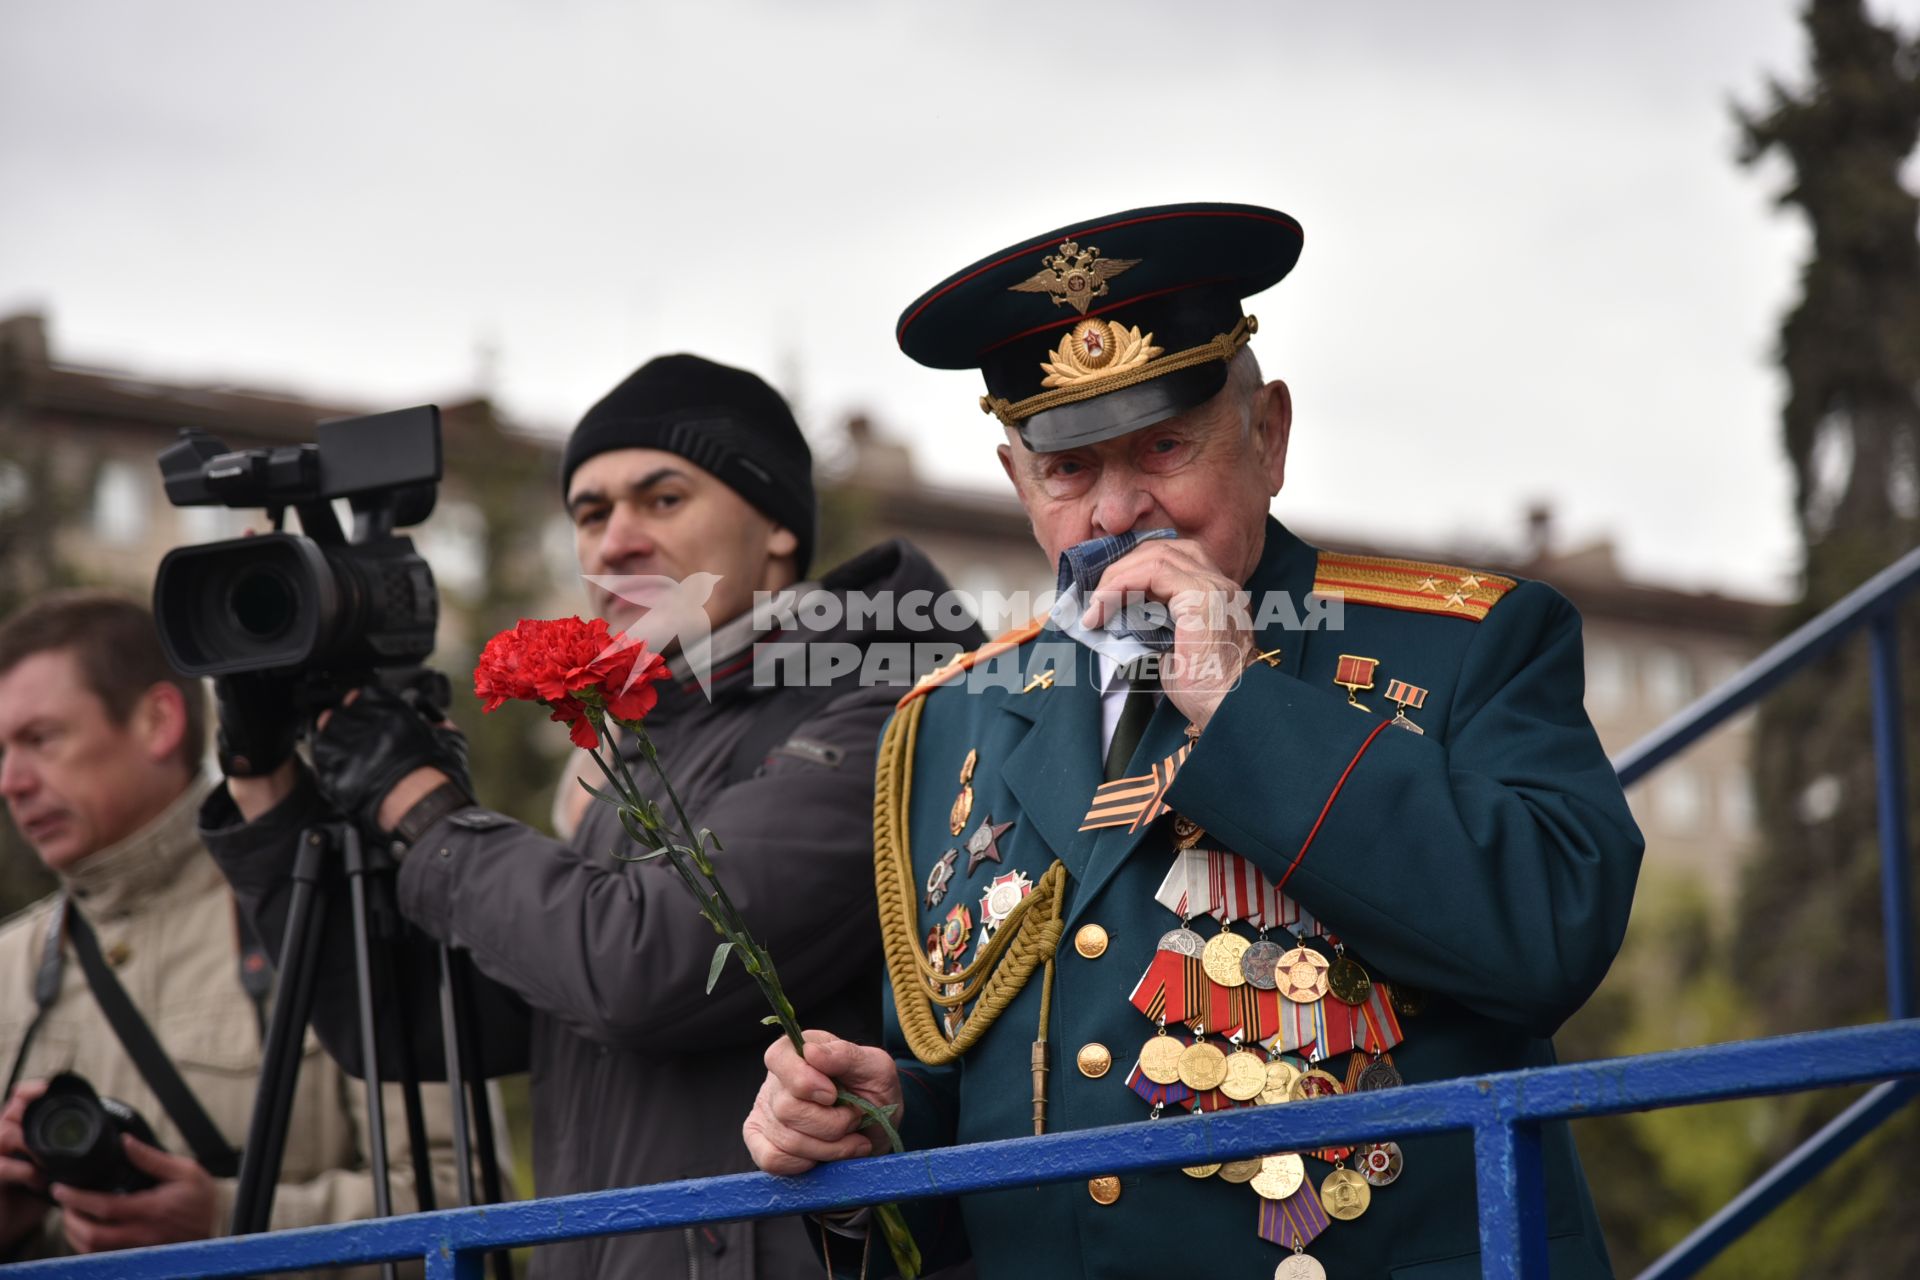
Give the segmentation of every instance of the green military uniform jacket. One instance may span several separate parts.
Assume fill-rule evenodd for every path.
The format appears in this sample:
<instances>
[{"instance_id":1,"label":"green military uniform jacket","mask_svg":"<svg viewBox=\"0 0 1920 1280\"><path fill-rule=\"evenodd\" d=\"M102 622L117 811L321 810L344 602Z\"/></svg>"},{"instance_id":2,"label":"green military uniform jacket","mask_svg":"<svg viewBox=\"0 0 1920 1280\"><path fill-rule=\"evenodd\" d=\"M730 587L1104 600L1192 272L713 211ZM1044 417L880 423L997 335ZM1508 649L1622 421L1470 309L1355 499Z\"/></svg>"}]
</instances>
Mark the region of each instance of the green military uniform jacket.
<instances>
[{"instance_id":1,"label":"green military uniform jacket","mask_svg":"<svg viewBox=\"0 0 1920 1280\"><path fill-rule=\"evenodd\" d=\"M1045 1128L1057 1132L1146 1120L1149 1108L1124 1082L1153 1026L1128 1000L1163 935L1180 921L1154 899L1172 860L1174 813L1247 859L1343 941L1377 979L1425 994L1391 1059L1408 1083L1553 1063L1550 1035L1596 989L1624 933L1643 843L1584 709L1580 618L1565 599L1543 584L1319 553L1270 520L1263 557L1248 585L1255 607L1272 591L1303 607L1316 586L1346 593L1340 630L1288 630L1283 609L1260 633L1260 648L1280 651L1278 666L1255 661L1199 737L1165 795L1172 812L1143 829L1079 830L1101 777L1100 700L1090 653L1050 628L928 691L899 779L880 769L882 823L891 787L911 855L877 863L897 1003L888 1012L888 1046L902 1067L908 1149L1018 1137L1033 1132L1030 1054L1046 985L1039 967L961 1055L929 1067L910 1050L901 1012L930 1005L920 984L902 981L901 933L924 955L927 934L963 903L974 921L965 961L980 954L983 895L994 877L1017 871L1037 883L1057 860L1064 868L1046 1038L1052 1049ZM978 1195L910 1207L929 1266L970 1251L984 1278L1207 1275L1214 1280L1265 1280L1287 1252L1257 1235L1259 1200L1250 1187L1168 1171L1125 1175L1113 1204L1100 1203L1081 1181ZM1355 1221L1336 1221L1308 1248L1334 1279L1479 1275L1472 1136L1462 1132L1401 1139L1405 1172ZM1610 1274L1592 1204L1565 1125L1544 1131L1550 1261L1555 1277ZM1163 697L1127 772L1137 775L1180 749L1187 722ZM991 819L1001 860L977 865L950 827L969 751L971 803L964 834ZM1357 709L1334 680L1341 654L1378 659L1376 686ZM1386 723L1395 711L1380 696L1393 678L1428 690L1413 732ZM1090 1079L1075 1063L1088 1044L1111 1050L1112 1070ZM936 862L958 848L941 901L927 905ZM1089 924L1105 929L1106 947L1077 946ZM1306 1178L1317 1187L1332 1166L1308 1157ZM1219 926L1201 914L1191 927L1210 936ZM1054 683L1025 687L1050 664Z\"/></svg>"}]
</instances>

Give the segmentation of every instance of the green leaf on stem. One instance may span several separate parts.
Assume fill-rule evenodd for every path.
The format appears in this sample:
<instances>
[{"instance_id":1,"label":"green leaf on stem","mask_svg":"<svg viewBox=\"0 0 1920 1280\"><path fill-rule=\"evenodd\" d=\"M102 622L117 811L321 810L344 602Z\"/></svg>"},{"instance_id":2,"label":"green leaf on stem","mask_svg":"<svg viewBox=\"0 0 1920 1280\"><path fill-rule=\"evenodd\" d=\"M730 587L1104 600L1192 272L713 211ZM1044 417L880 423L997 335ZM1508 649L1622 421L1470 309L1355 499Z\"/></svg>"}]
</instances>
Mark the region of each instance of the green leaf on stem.
<instances>
[{"instance_id":1,"label":"green leaf on stem","mask_svg":"<svg viewBox=\"0 0 1920 1280\"><path fill-rule=\"evenodd\" d=\"M618 849L613 849L610 855L615 861L626 863L643 863L657 860L664 856L664 850L658 849L649 850L634 854L627 854Z\"/></svg>"},{"instance_id":2,"label":"green leaf on stem","mask_svg":"<svg viewBox=\"0 0 1920 1280\"><path fill-rule=\"evenodd\" d=\"M903 1143L892 1122L891 1109L882 1107L845 1089L837 1090L837 1100L867 1117L867 1124L877 1124L883 1131L894 1154L904 1151Z\"/></svg>"},{"instance_id":3,"label":"green leaf on stem","mask_svg":"<svg viewBox=\"0 0 1920 1280\"><path fill-rule=\"evenodd\" d=\"M584 778L576 778L580 786L596 799L617 807L623 804L619 797L604 789L595 787L587 782Z\"/></svg>"},{"instance_id":4,"label":"green leaf on stem","mask_svg":"<svg viewBox=\"0 0 1920 1280\"><path fill-rule=\"evenodd\" d=\"M723 968L727 956L734 946L733 940L727 940L718 945L713 955L706 987L707 994L711 994L715 987Z\"/></svg>"}]
</instances>

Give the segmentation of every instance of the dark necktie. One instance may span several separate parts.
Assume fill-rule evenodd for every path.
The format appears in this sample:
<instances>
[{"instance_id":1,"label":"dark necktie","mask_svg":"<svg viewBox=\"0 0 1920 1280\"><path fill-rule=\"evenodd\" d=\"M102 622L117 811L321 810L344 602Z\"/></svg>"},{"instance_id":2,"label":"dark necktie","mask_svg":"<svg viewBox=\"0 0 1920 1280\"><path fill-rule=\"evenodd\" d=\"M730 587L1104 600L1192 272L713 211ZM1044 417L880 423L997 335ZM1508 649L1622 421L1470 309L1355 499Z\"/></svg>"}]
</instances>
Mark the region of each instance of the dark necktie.
<instances>
[{"instance_id":1,"label":"dark necktie","mask_svg":"<svg viewBox=\"0 0 1920 1280\"><path fill-rule=\"evenodd\" d=\"M1111 782L1123 775L1145 731L1155 709L1157 682L1153 676L1145 673L1147 663L1143 661L1123 670L1129 673L1130 685L1105 758L1104 779Z\"/></svg>"}]
</instances>

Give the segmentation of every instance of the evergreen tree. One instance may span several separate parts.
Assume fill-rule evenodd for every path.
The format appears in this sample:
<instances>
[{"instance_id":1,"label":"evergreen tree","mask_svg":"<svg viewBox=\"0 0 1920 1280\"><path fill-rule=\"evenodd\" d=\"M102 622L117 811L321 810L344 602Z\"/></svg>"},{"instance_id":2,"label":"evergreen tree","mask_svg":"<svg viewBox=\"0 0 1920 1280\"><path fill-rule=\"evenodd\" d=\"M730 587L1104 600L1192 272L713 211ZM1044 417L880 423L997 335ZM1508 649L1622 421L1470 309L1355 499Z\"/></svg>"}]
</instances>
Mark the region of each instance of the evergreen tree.
<instances>
[{"instance_id":1,"label":"evergreen tree","mask_svg":"<svg viewBox=\"0 0 1920 1280\"><path fill-rule=\"evenodd\" d=\"M1802 295L1783 323L1779 355L1789 383L1783 435L1796 480L1796 514L1805 549L1803 599L1784 622L1791 627L1810 618L1920 541L1920 207L1899 177L1920 136L1920 41L1871 19L1860 0L1810 0L1803 21L1811 41L1811 76L1801 89L1774 81L1760 109L1739 112L1745 164L1779 155L1793 171L1780 202L1801 211L1812 234L1812 253L1801 274ZM1875 1021L1886 1013L1868 651L1863 639L1799 677L1762 706L1754 767L1765 845L1745 876L1733 946L1735 972L1751 993L1769 1032ZM1846 1212L1806 1215L1808 1264L1831 1276L1920 1274L1920 1236L1903 1208L1920 1169L1910 1123L1906 1134L1889 1134L1835 1172L1847 1181ZM1901 614L1908 724L1920 708L1920 610L1909 606ZM1777 1155L1838 1106L1837 1098L1808 1098L1788 1108L1770 1154ZM1920 790L1908 779L1909 806Z\"/></svg>"}]
</instances>

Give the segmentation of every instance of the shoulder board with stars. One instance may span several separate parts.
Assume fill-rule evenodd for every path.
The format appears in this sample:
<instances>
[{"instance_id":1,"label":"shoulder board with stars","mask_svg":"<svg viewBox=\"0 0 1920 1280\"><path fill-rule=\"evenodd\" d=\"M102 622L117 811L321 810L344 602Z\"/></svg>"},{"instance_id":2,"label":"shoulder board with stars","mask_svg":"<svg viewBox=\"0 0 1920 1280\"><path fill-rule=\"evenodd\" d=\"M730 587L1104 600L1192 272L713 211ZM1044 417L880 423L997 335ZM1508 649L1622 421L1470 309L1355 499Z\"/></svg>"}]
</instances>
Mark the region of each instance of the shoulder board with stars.
<instances>
[{"instance_id":1,"label":"shoulder board with stars","mask_svg":"<svg viewBox=\"0 0 1920 1280\"><path fill-rule=\"evenodd\" d=\"M905 707L908 703L947 682L978 663L1023 644L1037 635L1044 629L1047 619L1043 616L1026 624L1012 629L977 649L957 656L954 660L922 677L896 704L896 709Z\"/></svg>"},{"instance_id":2,"label":"shoulder board with stars","mask_svg":"<svg viewBox=\"0 0 1920 1280\"><path fill-rule=\"evenodd\" d=\"M1320 551L1313 589L1315 595L1340 595L1350 602L1482 621L1502 597L1516 586L1515 579L1444 564Z\"/></svg>"}]
</instances>

